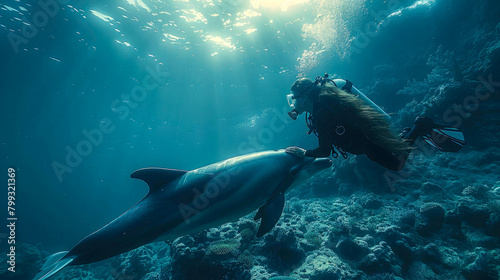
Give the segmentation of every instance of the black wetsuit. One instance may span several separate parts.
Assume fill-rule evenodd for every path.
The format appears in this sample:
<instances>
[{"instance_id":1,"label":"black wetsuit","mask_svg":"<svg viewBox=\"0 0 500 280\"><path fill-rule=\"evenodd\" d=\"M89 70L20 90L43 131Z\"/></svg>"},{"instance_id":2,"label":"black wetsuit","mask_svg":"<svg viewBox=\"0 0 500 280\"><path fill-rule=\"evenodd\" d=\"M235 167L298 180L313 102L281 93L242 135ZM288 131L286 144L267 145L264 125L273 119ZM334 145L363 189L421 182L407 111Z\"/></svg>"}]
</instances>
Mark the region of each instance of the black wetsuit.
<instances>
[{"instance_id":1,"label":"black wetsuit","mask_svg":"<svg viewBox=\"0 0 500 280\"><path fill-rule=\"evenodd\" d=\"M319 139L319 147L315 149L306 151L306 156L313 157L328 157L332 152L333 146L338 147L344 151L356 155L365 154L372 160L389 169L398 171L403 167L407 156L398 156L369 140L369 138L357 124L354 112L343 110L335 110L334 99L326 95L320 95L314 103L311 121Z\"/></svg>"}]
</instances>

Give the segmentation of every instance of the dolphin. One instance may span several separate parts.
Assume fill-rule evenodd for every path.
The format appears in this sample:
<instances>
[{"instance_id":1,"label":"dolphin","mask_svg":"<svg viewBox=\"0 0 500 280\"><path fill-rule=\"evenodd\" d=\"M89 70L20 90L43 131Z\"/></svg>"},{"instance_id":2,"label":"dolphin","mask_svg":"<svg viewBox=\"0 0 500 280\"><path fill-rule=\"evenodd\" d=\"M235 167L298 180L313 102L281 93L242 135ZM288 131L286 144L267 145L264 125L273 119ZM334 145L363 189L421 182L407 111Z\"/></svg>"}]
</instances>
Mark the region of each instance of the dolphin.
<instances>
[{"instance_id":1,"label":"dolphin","mask_svg":"<svg viewBox=\"0 0 500 280\"><path fill-rule=\"evenodd\" d=\"M130 209L103 227L83 239L69 251L59 252L49 256L40 271L34 279L47 279L67 266L87 264L103 260L134 249L151 242L173 240L178 237L215 227L234 221L258 209L254 219L261 221L257 234L259 238L271 230L280 218L285 202L285 192L301 184L315 174L331 166L331 160L327 158L301 158L288 154L284 150L259 152L232 158L190 171L161 168L146 168L137 170L131 174L131 178L141 179L149 185L149 192L143 199Z\"/></svg>"}]
</instances>

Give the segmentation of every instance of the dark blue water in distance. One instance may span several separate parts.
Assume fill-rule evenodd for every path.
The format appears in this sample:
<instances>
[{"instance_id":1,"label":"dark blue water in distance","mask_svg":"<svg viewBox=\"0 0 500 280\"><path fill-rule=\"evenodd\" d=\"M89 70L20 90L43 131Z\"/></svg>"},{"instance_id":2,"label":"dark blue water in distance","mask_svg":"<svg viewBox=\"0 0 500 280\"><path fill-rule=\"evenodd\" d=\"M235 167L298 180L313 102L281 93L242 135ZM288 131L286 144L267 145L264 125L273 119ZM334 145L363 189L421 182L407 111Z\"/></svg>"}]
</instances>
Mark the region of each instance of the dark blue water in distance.
<instances>
[{"instance_id":1,"label":"dark blue water in distance","mask_svg":"<svg viewBox=\"0 0 500 280\"><path fill-rule=\"evenodd\" d=\"M397 184L387 183L387 170L361 156L350 155L348 160L334 159L334 167L287 196L286 219L299 223L280 221L277 230L239 250L234 258L210 260L221 267L223 278L204 276L198 279L270 279L281 275L301 279L400 279L499 279L500 171L498 142L500 75L500 5L497 1L405 0L375 1L273 0L213 0L183 1L149 0L95 1L36 1L4 0L0 5L0 141L2 181L0 207L1 279L32 279L47 255L72 248L77 242L125 212L149 192L146 183L129 177L134 170L152 166L190 170L235 156L260 151L297 146L312 149L317 147L318 139L309 134L302 114L295 122L288 117L286 96L297 77L313 78L324 73L349 80L390 115L395 130L411 125L415 117L424 114L442 123L462 129L469 144L458 153L418 154L398 176ZM16 169L15 217L19 272L6 272L7 236L7 179L9 166ZM132 279L151 279L161 266L170 267L155 279L196 279L179 269L183 261L174 255ZM417 229L430 202L446 212L441 229L426 236ZM407 230L387 215L396 209L416 212L416 223ZM333 225L342 217L353 221L354 229L340 241ZM225 269L248 249L255 260L250 267ZM343 239L355 241L361 253L359 259L343 255ZM310 232L303 224L315 229L321 241L317 247L302 247ZM391 256L379 263L367 261L371 253L382 251ZM188 245L200 249L218 240L213 236ZM90 267L88 279L115 279ZM277 265L273 258L282 247L287 249ZM315 268L314 261L326 260L331 266ZM483 223L471 222L470 215L486 217ZM445 257L430 260L434 248ZM287 263L287 256L299 256L295 262ZM369 209L373 199L382 206ZM286 235L288 241L272 243ZM485 193L476 195L467 187ZM266 273L256 272L258 264ZM381 223L392 230L381 230Z\"/></svg>"}]
</instances>

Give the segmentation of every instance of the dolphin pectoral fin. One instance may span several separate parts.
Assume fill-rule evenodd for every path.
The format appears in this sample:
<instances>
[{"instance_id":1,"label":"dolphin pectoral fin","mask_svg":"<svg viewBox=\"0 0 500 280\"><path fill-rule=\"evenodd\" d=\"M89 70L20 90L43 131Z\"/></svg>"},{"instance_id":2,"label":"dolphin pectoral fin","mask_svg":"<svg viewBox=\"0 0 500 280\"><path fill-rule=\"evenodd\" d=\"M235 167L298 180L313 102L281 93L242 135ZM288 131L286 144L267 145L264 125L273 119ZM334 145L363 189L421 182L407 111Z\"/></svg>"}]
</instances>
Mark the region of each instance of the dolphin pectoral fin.
<instances>
[{"instance_id":1,"label":"dolphin pectoral fin","mask_svg":"<svg viewBox=\"0 0 500 280\"><path fill-rule=\"evenodd\" d=\"M284 208L285 198L284 194L281 194L271 199L263 206L259 209L254 219L255 220L262 219L261 223L256 236L261 237L272 229L275 225L279 219Z\"/></svg>"},{"instance_id":2,"label":"dolphin pectoral fin","mask_svg":"<svg viewBox=\"0 0 500 280\"><path fill-rule=\"evenodd\" d=\"M67 251L62 251L64 252L59 252L49 256L46 261L46 262L38 273L34 278L34 280L42 280L46 279L50 277L65 267L73 261L76 257L76 256L65 258L63 257L69 252Z\"/></svg>"},{"instance_id":3,"label":"dolphin pectoral fin","mask_svg":"<svg viewBox=\"0 0 500 280\"><path fill-rule=\"evenodd\" d=\"M171 169L163 168L144 168L134 171L130 176L131 178L140 179L146 182L150 188L150 192L156 190L162 187L167 183L182 176L189 171Z\"/></svg>"}]
</instances>

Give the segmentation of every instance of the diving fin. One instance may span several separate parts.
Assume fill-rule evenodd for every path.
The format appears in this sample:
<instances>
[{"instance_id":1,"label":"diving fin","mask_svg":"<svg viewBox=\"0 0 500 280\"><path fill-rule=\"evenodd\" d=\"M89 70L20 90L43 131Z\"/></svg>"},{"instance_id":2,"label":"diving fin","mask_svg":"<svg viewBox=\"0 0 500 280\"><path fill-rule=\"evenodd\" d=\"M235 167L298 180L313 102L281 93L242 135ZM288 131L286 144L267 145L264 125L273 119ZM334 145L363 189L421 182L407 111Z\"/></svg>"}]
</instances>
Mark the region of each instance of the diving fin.
<instances>
[{"instance_id":1,"label":"diving fin","mask_svg":"<svg viewBox=\"0 0 500 280\"><path fill-rule=\"evenodd\" d=\"M259 209L254 219L255 220L263 219L262 220L256 236L261 237L272 229L275 225L279 219L282 213L284 206L285 202L285 198L284 194L280 194L270 199L264 206Z\"/></svg>"},{"instance_id":2,"label":"diving fin","mask_svg":"<svg viewBox=\"0 0 500 280\"><path fill-rule=\"evenodd\" d=\"M457 128L451 127L441 127L437 128L433 128L431 133L422 136L423 140L430 145L437 149L441 151L450 152L458 152L466 143L463 133Z\"/></svg>"},{"instance_id":3,"label":"diving fin","mask_svg":"<svg viewBox=\"0 0 500 280\"><path fill-rule=\"evenodd\" d=\"M412 145L418 136L422 137L425 142L438 150L448 152L458 152L466 143L463 133L458 128L452 127L447 127L443 125L437 124L430 118L426 117L417 117L414 123L414 127L410 129L404 129L401 135L403 138L409 140Z\"/></svg>"}]
</instances>

